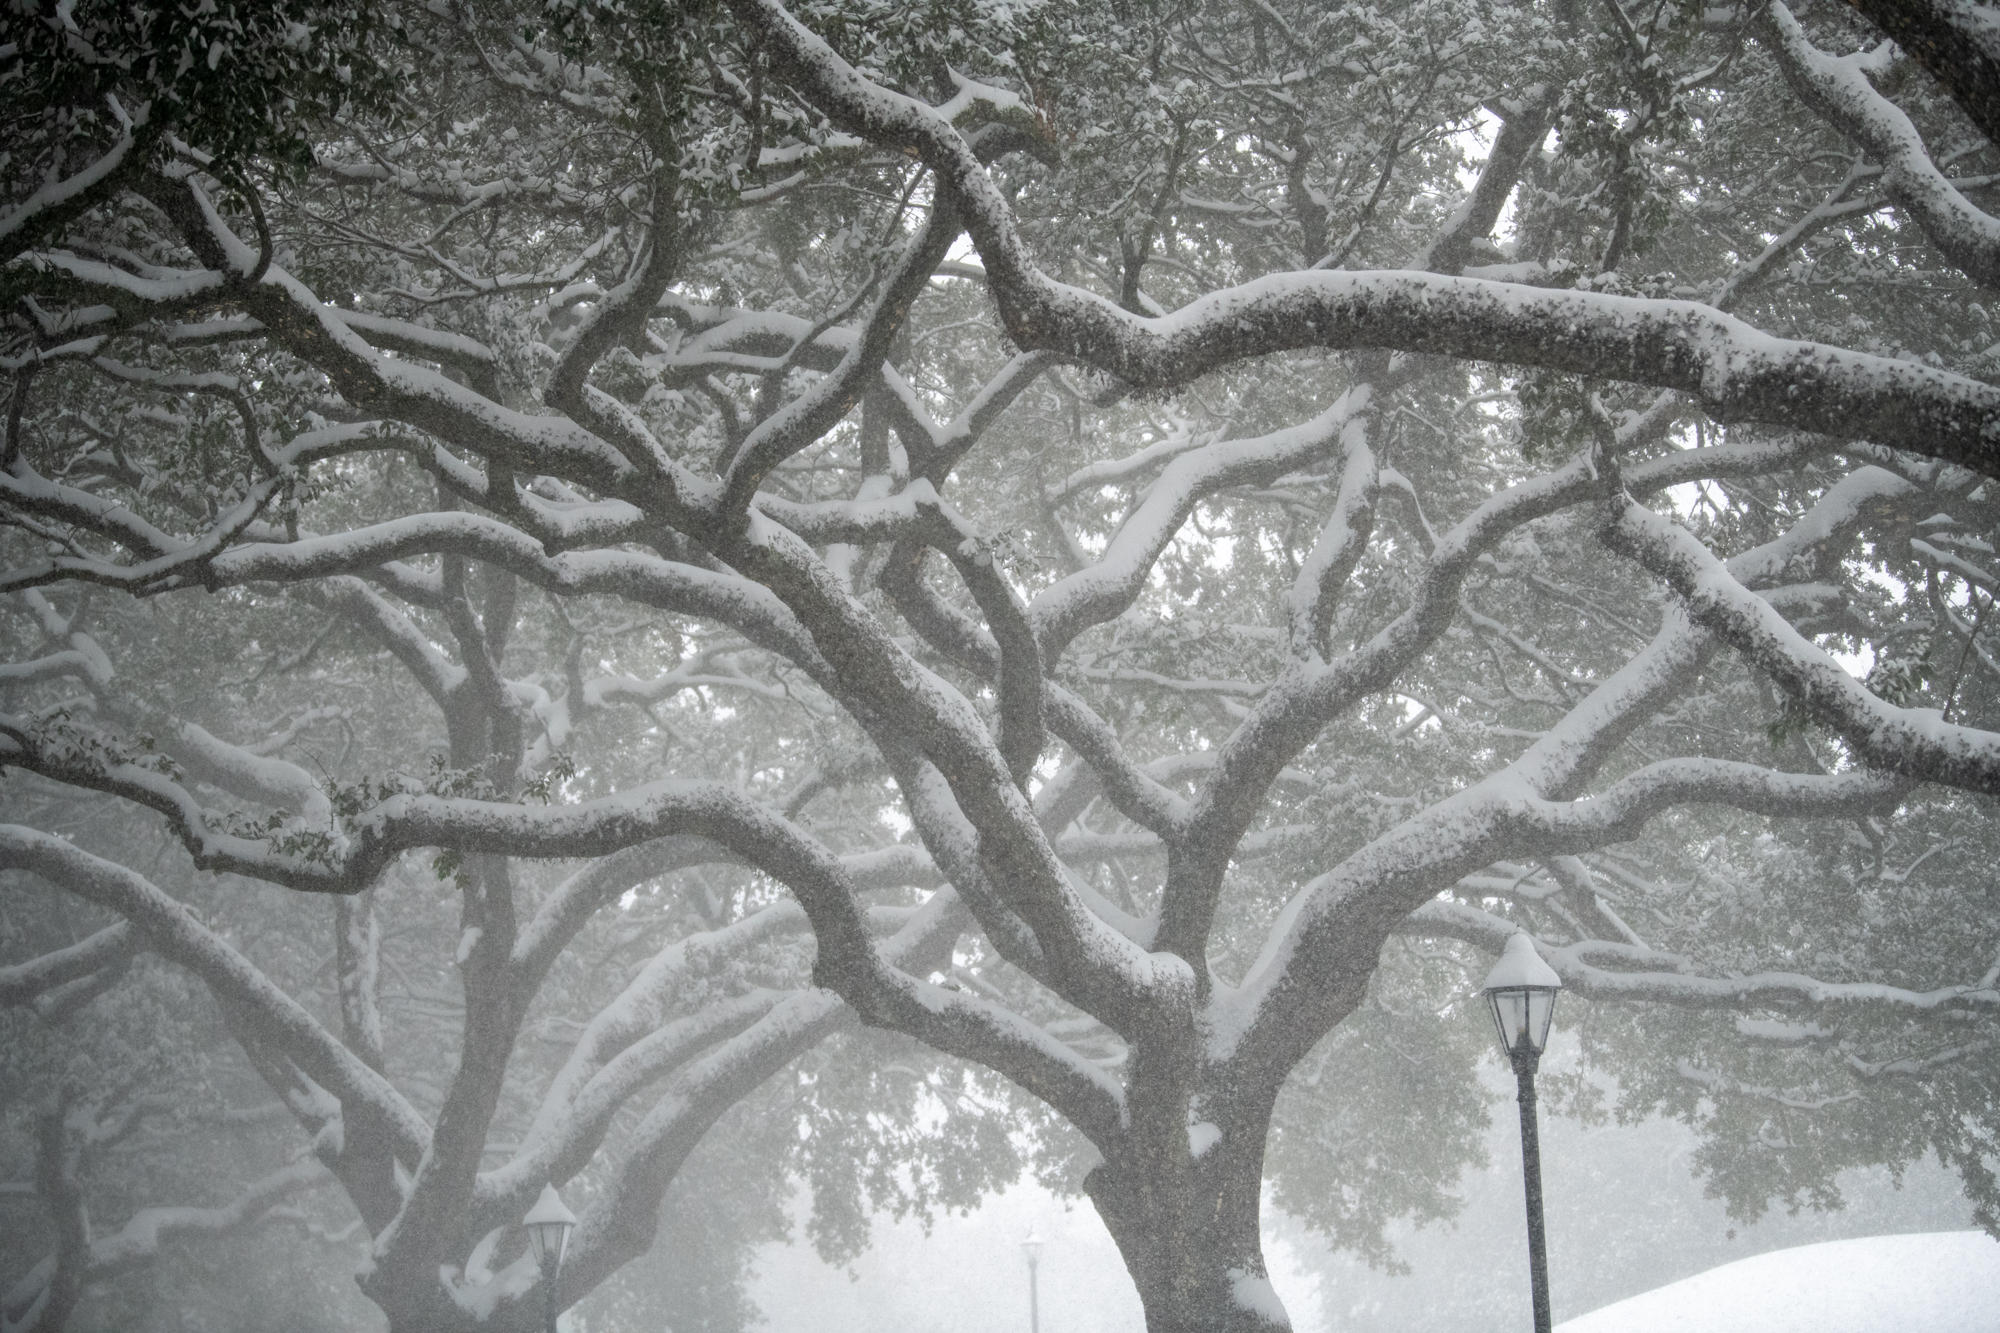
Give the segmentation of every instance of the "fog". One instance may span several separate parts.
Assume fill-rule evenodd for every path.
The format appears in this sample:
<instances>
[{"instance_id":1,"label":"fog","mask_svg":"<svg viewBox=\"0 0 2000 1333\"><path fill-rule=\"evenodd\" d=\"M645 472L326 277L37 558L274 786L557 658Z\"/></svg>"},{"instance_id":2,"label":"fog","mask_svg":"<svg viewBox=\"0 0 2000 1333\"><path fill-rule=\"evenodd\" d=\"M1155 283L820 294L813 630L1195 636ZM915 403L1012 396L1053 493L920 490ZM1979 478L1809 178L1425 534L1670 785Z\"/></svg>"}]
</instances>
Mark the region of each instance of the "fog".
<instances>
[{"instance_id":1,"label":"fog","mask_svg":"<svg viewBox=\"0 0 2000 1333\"><path fill-rule=\"evenodd\" d=\"M1907 1168L1899 1183L1883 1168L1851 1169L1836 1178L1845 1208L1829 1212L1772 1210L1754 1222L1736 1222L1690 1171L1698 1136L1677 1122L1656 1118L1623 1126L1544 1116L1542 1136L1553 1306L1556 1322L1751 1255L1834 1239L1971 1228L1973 1211L1956 1176L1929 1159ZM828 1266L804 1246L771 1243L758 1250L750 1293L774 1333L869 1333L891 1327L915 1333L1021 1333L1029 1327L1027 1270L1020 1243L1030 1230L1045 1241L1039 1262L1041 1333L1144 1333L1143 1312L1111 1238L1086 1199L1061 1197L1025 1180L966 1215L938 1217L928 1232L916 1220L873 1219L870 1250L851 1267ZM1391 1228L1405 1273L1391 1274L1329 1249L1323 1239L1277 1209L1265 1209L1271 1277L1301 1333L1483 1333L1526 1325L1529 1306L1517 1124L1511 1091L1496 1061L1485 1061L1480 1074L1495 1102L1486 1147L1493 1167L1461 1178L1462 1211L1452 1224ZM1575 1043L1555 1040L1544 1067L1555 1074L1575 1059Z\"/></svg>"}]
</instances>

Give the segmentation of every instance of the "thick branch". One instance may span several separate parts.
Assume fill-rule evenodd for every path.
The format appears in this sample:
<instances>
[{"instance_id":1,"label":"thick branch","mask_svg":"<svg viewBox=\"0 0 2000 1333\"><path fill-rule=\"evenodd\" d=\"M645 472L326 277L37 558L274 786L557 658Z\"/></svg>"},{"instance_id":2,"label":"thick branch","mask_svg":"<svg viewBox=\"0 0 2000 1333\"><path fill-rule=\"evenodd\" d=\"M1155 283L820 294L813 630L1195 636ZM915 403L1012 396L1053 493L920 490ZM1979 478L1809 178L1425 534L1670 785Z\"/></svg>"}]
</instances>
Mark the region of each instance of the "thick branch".
<instances>
[{"instance_id":1,"label":"thick branch","mask_svg":"<svg viewBox=\"0 0 2000 1333\"><path fill-rule=\"evenodd\" d=\"M1142 387L1179 387L1212 369L1250 357L1306 347L1341 348L1370 346L1531 366L1678 389L1693 395L1719 421L1762 421L1886 444L2000 473L2000 389L1949 373L1821 345L1776 339L1700 304L1526 288L1469 279L1395 272L1307 272L1266 277L1206 295L1156 320L1135 316L1103 297L1053 281L1038 269L998 185L936 110L870 82L772 0L730 0L739 18L759 31L785 74L839 125L872 141L914 152L938 175L940 192L953 198L980 252L1003 320L1018 347L1051 350Z\"/></svg>"},{"instance_id":2,"label":"thick branch","mask_svg":"<svg viewBox=\"0 0 2000 1333\"><path fill-rule=\"evenodd\" d=\"M1987 287L2000 287L2000 221L1971 204L1938 169L1906 114L1871 86L1856 57L1834 57L1814 47L1797 21L1779 0L1768 0L1758 28L1795 92L1810 107L1884 166L1883 188L1892 200L1905 209L1940 252L1962 271Z\"/></svg>"},{"instance_id":3,"label":"thick branch","mask_svg":"<svg viewBox=\"0 0 2000 1333\"><path fill-rule=\"evenodd\" d=\"M103 970L121 967L142 946L130 923L123 921L96 932L78 943L19 964L0 968L0 1007L34 1003L48 993L67 984L92 977Z\"/></svg>"},{"instance_id":4,"label":"thick branch","mask_svg":"<svg viewBox=\"0 0 2000 1333\"><path fill-rule=\"evenodd\" d=\"M218 998L245 1016L262 1039L294 1060L317 1082L334 1093L350 1120L350 1134L373 1126L390 1136L396 1156L408 1164L416 1162L428 1144L429 1128L396 1090L228 944L198 922L184 906L129 869L97 857L51 835L13 825L0 825L0 868L31 871L66 891L127 918L153 951L197 975Z\"/></svg>"},{"instance_id":5,"label":"thick branch","mask_svg":"<svg viewBox=\"0 0 2000 1333\"><path fill-rule=\"evenodd\" d=\"M1878 768L1980 792L2000 792L2000 735L1943 721L1936 710L1899 707L1877 698L1820 648L1801 635L1769 602L1744 588L1698 539L1676 524L1627 499L1604 530L1604 541L1663 579L1685 600L1690 618L1739 651L1804 705L1811 715L1838 732L1861 761Z\"/></svg>"},{"instance_id":6,"label":"thick branch","mask_svg":"<svg viewBox=\"0 0 2000 1333\"><path fill-rule=\"evenodd\" d=\"M2000 991L1987 984L1959 984L1921 992L1875 982L1828 982L1803 974L1769 971L1729 977L1709 977L1688 972L1685 959L1617 942L1587 940L1562 947L1537 941L1540 953L1562 978L1566 990L1588 999L1670 1004L1678 1007L1747 1010L1779 1008L1792 1012L1835 1009L1878 1008L1891 1012L1990 1011L2000 1004ZM1454 938L1497 952L1520 927L1509 921L1465 904L1435 901L1422 905L1409 918L1403 933ZM1622 965L1618 971L1594 966L1587 960L1592 957L1615 959Z\"/></svg>"},{"instance_id":7,"label":"thick branch","mask_svg":"<svg viewBox=\"0 0 2000 1333\"><path fill-rule=\"evenodd\" d=\"M2000 38L1990 16L1990 7L1973 0L1850 0L1852 6L1871 20L1936 77L1990 141L2000 144Z\"/></svg>"}]
</instances>

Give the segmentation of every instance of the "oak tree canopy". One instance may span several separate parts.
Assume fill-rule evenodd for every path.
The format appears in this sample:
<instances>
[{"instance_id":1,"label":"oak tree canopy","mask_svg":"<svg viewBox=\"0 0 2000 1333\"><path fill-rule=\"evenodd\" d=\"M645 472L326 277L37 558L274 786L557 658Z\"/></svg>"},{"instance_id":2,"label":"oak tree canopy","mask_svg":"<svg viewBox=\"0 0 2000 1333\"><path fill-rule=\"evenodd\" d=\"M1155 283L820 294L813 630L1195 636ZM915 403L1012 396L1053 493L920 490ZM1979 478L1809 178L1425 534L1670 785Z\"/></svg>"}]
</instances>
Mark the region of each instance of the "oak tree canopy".
<instances>
[{"instance_id":1,"label":"oak tree canopy","mask_svg":"<svg viewBox=\"0 0 2000 1333\"><path fill-rule=\"evenodd\" d=\"M659 1243L663 1198L726 1116L749 1190L812 1179L834 1252L864 1207L968 1203L1026 1144L1091 1198L1121 1250L1155 1333L1286 1328L1260 1249L1262 1194L1377 1258L1387 1218L1442 1215L1484 1109L1467 1069L1487 1035L1465 1002L1493 954L1524 929L1572 993L1564 1018L1629 1100L1701 1123L1716 1184L1742 1208L1825 1198L1839 1166L1940 1154L1994 1225L2000 753L2000 389L1997 11L1971 0L1631 4L1630 0L1161 0L375 0L146 6L65 0L10 7L0 37L0 360L9 388L0 482L0 868L8 870L0 1001L41 1046L32 1155L47 1254L0 1298L6 1329L58 1329L93 1283L197 1238L288 1220L324 1240L307 1194L335 1195L369 1245L360 1286L397 1332L540 1328L542 1290L517 1219L550 1182L580 1213L562 1298L581 1301ZM195 1134L103 1067L174 1009L129 1000L200 986L286 1126L271 1173L211 1207L168 1169L86 1221L87 1160L133 1134Z\"/></svg>"}]
</instances>

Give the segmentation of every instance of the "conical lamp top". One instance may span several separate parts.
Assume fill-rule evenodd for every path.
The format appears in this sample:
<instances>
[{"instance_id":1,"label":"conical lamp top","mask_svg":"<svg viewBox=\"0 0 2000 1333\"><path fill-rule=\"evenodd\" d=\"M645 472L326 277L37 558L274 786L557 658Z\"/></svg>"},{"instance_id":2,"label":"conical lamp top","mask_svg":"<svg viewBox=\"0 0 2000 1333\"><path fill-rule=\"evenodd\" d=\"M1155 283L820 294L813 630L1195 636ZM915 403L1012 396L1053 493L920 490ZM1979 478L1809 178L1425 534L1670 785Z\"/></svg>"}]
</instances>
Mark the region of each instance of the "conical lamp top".
<instances>
[{"instance_id":1,"label":"conical lamp top","mask_svg":"<svg viewBox=\"0 0 2000 1333\"><path fill-rule=\"evenodd\" d=\"M574 1226L578 1220L573 1212L564 1204L554 1186L550 1184L545 1186L538 1200L522 1220L525 1227L551 1223L566 1226Z\"/></svg>"},{"instance_id":2,"label":"conical lamp top","mask_svg":"<svg viewBox=\"0 0 2000 1333\"><path fill-rule=\"evenodd\" d=\"M1530 936L1523 932L1518 932L1509 938L1501 957L1487 977L1483 989L1488 991L1526 987L1561 988L1561 978L1539 955Z\"/></svg>"}]
</instances>

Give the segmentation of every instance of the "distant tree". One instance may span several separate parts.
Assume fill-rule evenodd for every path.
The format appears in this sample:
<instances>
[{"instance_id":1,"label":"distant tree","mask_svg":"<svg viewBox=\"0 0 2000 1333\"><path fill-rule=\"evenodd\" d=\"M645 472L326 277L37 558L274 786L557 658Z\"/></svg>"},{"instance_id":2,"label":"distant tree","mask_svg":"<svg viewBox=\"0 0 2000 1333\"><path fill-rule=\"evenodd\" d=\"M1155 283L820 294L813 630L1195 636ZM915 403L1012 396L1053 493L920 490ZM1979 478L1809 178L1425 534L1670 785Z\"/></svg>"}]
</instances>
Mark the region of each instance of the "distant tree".
<instances>
[{"instance_id":1,"label":"distant tree","mask_svg":"<svg viewBox=\"0 0 2000 1333\"><path fill-rule=\"evenodd\" d=\"M256 1040L259 1007L220 985L204 1004L199 980L147 951L146 931L96 924L52 895L15 893L8 904L12 954L40 952L35 964L0 971L14 1013L0 1016L0 1179L15 1182L0 1219L10 1261L0 1280L11 1328L77 1327L144 1331L193 1325L345 1328L358 1313L351 1275L369 1258L367 1214L334 1201L380 1133L358 1116L336 1115L306 1141L282 1130L312 1108L278 1076L294 1068ZM772 1082L730 1062L756 1056L780 1018L801 925L783 910L734 933L702 929L701 908L642 885L624 905L609 905L565 948L524 1025L485 1151L530 1158L561 1146L577 1165L557 1167L578 1204L605 1189L654 1193L650 1222L698 1239L678 1245L650 1308L633 1309L611 1284L597 1328L650 1327L664 1314L686 1329L737 1329L749 1315L740 1290L753 1244L785 1235L792 1182L808 1185L821 1252L842 1259L864 1244L869 1209L965 1205L1015 1169L1005 1119L989 1096L915 1053L852 1037ZM216 922L214 949L277 996L297 997L340 1035L344 1000L372 999L384 1075L420 1113L434 1117L469 1020L454 969L453 889L423 865L385 875L368 896L369 935L347 958L325 900L221 878L160 875L199 922ZM56 792L35 814L102 848L121 839L115 805L92 809ZM812 1170L831 1142L857 1152L889 1148L912 1172L890 1180ZM639 1178L649 1139L674 1131L674 1170ZM126 859L171 869L174 848L147 837ZM720 1142L697 1129L735 1109ZM949 1157L948 1179L924 1175L926 1158ZM581 1268L570 1276L579 1299L599 1285ZM708 876L708 892L731 892L727 867ZM105 961L104 944L122 944L129 961ZM536 1327L538 1295L519 1318ZM808 1032L783 1049L809 1051ZM84 942L55 949L50 935ZM877 1079L884 1059L901 1071Z\"/></svg>"},{"instance_id":2,"label":"distant tree","mask_svg":"<svg viewBox=\"0 0 2000 1333\"><path fill-rule=\"evenodd\" d=\"M0 831L0 859L131 923L9 973L10 997L90 984L140 946L201 977L373 1237L364 1289L397 1328L530 1327L539 1301L513 1220L545 1180L583 1180L571 1300L652 1244L662 1196L699 1136L764 1079L855 1018L1002 1075L1046 1104L1044 1170L1079 1177L1122 1250L1155 1331L1284 1327L1260 1249L1261 1190L1378 1259L1386 1217L1443 1213L1483 1110L1466 1066L1485 1035L1461 1003L1486 954L1525 927L1587 1006L1571 1011L1635 1099L1706 1123L1713 1167L1747 1210L1774 1196L1817 1200L1838 1165L1941 1151L1994 1212L1992 792L2000 788L2000 659L1992 654L2000 389L1991 382L2000 240L1979 60L1913 35L1909 59L1847 9L1414 0L1383 6L729 0L397 7L367 10L394 95L321 103L302 156L172 150L34 230L5 268L12 395L1 483L10 646L0 752L18 822ZM132 830L59 830L20 794L93 793L173 834L196 872L335 896L335 990L318 1017L252 948L140 871ZM877 1147L816 1149L806 1169L963 1198L985 1178L913 1131L961 1076L880 1060L853 1090ZM387 920L427 945L405 994L463 1002L460 1026L392 1053L376 951ZM609 942L660 919L637 972ZM1914 34L1958 22L1916 4Z\"/></svg>"}]
</instances>

